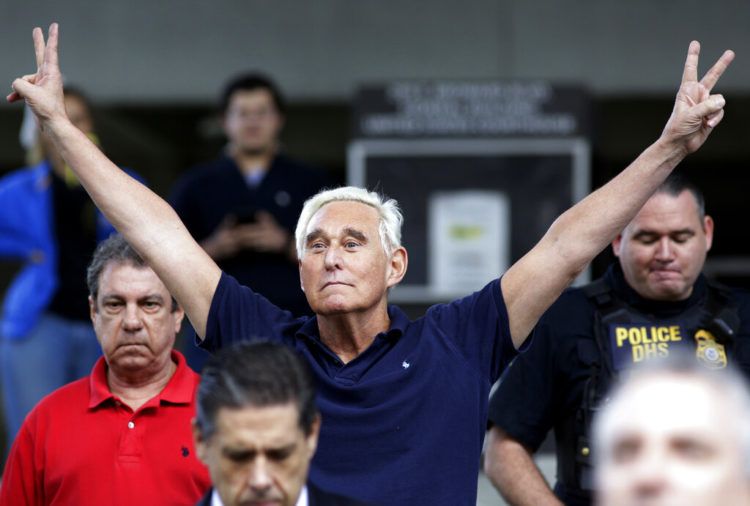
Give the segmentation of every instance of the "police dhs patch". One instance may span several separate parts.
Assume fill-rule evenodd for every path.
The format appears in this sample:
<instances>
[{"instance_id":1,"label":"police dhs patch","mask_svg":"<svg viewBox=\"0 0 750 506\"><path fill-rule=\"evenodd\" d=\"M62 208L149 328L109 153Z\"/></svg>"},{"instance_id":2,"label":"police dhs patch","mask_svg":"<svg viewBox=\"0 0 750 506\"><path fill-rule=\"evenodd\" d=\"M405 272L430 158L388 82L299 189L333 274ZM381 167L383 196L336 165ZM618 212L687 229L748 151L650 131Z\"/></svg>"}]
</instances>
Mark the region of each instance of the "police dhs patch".
<instances>
[{"instance_id":1,"label":"police dhs patch","mask_svg":"<svg viewBox=\"0 0 750 506\"><path fill-rule=\"evenodd\" d=\"M609 329L613 367L618 371L625 369L636 363L658 357L668 356L672 347L682 344L685 331L680 325L628 324L619 324L610 324Z\"/></svg>"},{"instance_id":2,"label":"police dhs patch","mask_svg":"<svg viewBox=\"0 0 750 506\"><path fill-rule=\"evenodd\" d=\"M727 357L724 345L718 343L712 333L706 330L701 329L696 332L694 338L696 342L696 357L702 364L711 369L720 369L727 367Z\"/></svg>"}]
</instances>

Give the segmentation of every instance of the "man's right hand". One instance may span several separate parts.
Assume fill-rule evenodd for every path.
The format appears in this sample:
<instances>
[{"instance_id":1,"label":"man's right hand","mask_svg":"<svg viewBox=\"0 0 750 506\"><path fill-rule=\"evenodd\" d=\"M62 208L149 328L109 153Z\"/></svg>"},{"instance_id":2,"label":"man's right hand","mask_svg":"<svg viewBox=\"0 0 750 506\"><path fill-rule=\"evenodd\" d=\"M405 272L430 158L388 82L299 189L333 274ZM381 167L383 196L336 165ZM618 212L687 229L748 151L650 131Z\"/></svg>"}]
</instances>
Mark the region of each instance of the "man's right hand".
<instances>
[{"instance_id":1,"label":"man's right hand","mask_svg":"<svg viewBox=\"0 0 750 506\"><path fill-rule=\"evenodd\" d=\"M37 72L13 81L14 92L6 97L11 102L24 99L38 118L41 127L54 143L57 150L100 210L162 280L175 298L185 310L199 336L204 336L212 299L222 273L217 265L193 239L170 205L153 192L113 164L88 137L68 120L64 105L62 79L58 61L58 25L54 22L50 27L46 43L41 29L35 27L33 35L37 64Z\"/></svg>"},{"instance_id":2,"label":"man's right hand","mask_svg":"<svg viewBox=\"0 0 750 506\"><path fill-rule=\"evenodd\" d=\"M40 121L40 126L44 127L45 123L59 119L67 120L64 102L62 78L58 62L58 23L51 23L48 33L48 39L45 45L43 32L41 28L34 28L33 37L37 68L36 73L23 76L14 80L12 86L14 91L6 97L9 103L24 99Z\"/></svg>"}]
</instances>

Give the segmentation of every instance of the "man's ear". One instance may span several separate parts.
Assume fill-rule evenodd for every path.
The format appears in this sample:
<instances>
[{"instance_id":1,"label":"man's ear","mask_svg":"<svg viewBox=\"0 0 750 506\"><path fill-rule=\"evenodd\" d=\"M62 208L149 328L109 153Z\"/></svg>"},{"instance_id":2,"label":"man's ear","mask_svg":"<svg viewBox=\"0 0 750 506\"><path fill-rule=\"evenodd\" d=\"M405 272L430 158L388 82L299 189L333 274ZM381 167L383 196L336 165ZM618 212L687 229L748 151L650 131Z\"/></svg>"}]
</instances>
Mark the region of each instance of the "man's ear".
<instances>
[{"instance_id":1,"label":"man's ear","mask_svg":"<svg viewBox=\"0 0 750 506\"><path fill-rule=\"evenodd\" d=\"M621 249L622 243L622 234L618 234L611 244L613 253L617 258L618 256L619 258Z\"/></svg>"},{"instance_id":2,"label":"man's ear","mask_svg":"<svg viewBox=\"0 0 750 506\"><path fill-rule=\"evenodd\" d=\"M300 283L300 287L303 292L305 292L305 289L303 281L302 270L302 266L301 259L298 259L298 268Z\"/></svg>"},{"instance_id":3,"label":"man's ear","mask_svg":"<svg viewBox=\"0 0 750 506\"><path fill-rule=\"evenodd\" d=\"M90 316L92 323L94 322L96 312L96 302L90 294L88 297L88 301Z\"/></svg>"},{"instance_id":4,"label":"man's ear","mask_svg":"<svg viewBox=\"0 0 750 506\"><path fill-rule=\"evenodd\" d=\"M320 431L321 421L321 415L318 413L312 423L310 431L306 438L308 446L309 454L311 458L315 453L317 446Z\"/></svg>"},{"instance_id":5,"label":"man's ear","mask_svg":"<svg viewBox=\"0 0 750 506\"><path fill-rule=\"evenodd\" d=\"M398 247L391 255L389 262L389 266L386 283L388 288L390 288L398 284L403 278L407 270L408 264L408 255L407 250L403 247Z\"/></svg>"},{"instance_id":6,"label":"man's ear","mask_svg":"<svg viewBox=\"0 0 750 506\"><path fill-rule=\"evenodd\" d=\"M178 334L180 331L182 322L183 322L185 314L183 308L178 304L176 308L172 311L175 327L174 325L175 334ZM170 299L170 304L174 303Z\"/></svg>"},{"instance_id":7,"label":"man's ear","mask_svg":"<svg viewBox=\"0 0 750 506\"><path fill-rule=\"evenodd\" d=\"M710 250L712 246L713 237L714 233L714 222L711 216L705 215L703 222L703 227L706 239L706 251Z\"/></svg>"}]
</instances>

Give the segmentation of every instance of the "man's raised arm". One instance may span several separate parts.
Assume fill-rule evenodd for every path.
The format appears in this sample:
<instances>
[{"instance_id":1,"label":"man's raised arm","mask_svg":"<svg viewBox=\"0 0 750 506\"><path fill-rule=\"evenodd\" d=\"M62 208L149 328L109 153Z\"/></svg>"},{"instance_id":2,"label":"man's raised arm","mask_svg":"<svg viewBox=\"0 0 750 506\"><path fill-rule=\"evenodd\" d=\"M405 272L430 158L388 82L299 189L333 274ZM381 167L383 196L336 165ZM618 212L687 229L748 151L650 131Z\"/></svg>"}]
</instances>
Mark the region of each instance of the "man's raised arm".
<instances>
[{"instance_id":1,"label":"man's raised arm","mask_svg":"<svg viewBox=\"0 0 750 506\"><path fill-rule=\"evenodd\" d=\"M46 45L41 28L34 28L33 35L37 66L37 72L15 80L12 85L14 91L6 98L11 102L24 99L34 112L42 129L50 136L56 147L101 211L160 277L187 313L198 335L204 336L210 303L221 274L220 269L193 239L170 206L157 195L119 169L79 130L68 119L64 106L61 75L58 63L58 26L55 22L50 27Z\"/></svg>"},{"instance_id":2,"label":"man's raised arm","mask_svg":"<svg viewBox=\"0 0 750 506\"><path fill-rule=\"evenodd\" d=\"M720 95L711 95L711 90L734 57L733 51L726 51L699 82L698 78L699 42L692 41L689 48L681 83L672 113L659 139L647 149L621 173L560 216L536 246L509 269L501 279L501 286L509 316L511 335L517 348L522 344L541 315L570 283L581 273L586 266L629 222L656 189L687 154L696 151L723 117L724 98Z\"/></svg>"}]
</instances>

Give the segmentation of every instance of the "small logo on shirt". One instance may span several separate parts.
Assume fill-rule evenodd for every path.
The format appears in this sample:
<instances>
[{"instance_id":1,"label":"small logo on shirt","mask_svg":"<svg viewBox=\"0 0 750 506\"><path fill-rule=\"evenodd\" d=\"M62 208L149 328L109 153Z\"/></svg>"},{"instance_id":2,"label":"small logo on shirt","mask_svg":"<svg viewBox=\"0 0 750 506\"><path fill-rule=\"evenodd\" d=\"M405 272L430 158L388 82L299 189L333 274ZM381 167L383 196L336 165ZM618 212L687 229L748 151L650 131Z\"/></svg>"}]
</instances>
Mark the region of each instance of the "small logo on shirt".
<instances>
[{"instance_id":1,"label":"small logo on shirt","mask_svg":"<svg viewBox=\"0 0 750 506\"><path fill-rule=\"evenodd\" d=\"M404 369L408 369L410 367L410 363L406 361L404 361L402 362L402 366Z\"/></svg>"},{"instance_id":2,"label":"small logo on shirt","mask_svg":"<svg viewBox=\"0 0 750 506\"><path fill-rule=\"evenodd\" d=\"M186 458L187 457L190 455L190 451L189 450L186 446L182 446L181 449L182 456Z\"/></svg>"}]
</instances>

